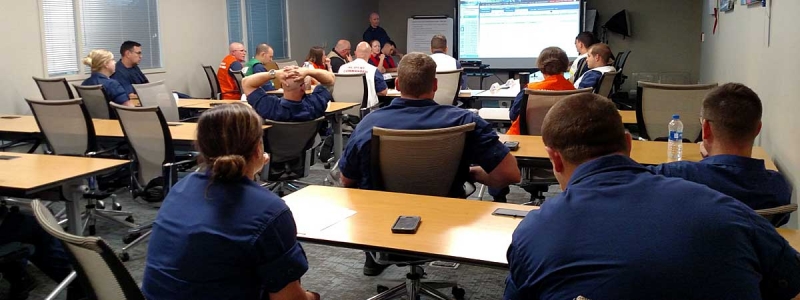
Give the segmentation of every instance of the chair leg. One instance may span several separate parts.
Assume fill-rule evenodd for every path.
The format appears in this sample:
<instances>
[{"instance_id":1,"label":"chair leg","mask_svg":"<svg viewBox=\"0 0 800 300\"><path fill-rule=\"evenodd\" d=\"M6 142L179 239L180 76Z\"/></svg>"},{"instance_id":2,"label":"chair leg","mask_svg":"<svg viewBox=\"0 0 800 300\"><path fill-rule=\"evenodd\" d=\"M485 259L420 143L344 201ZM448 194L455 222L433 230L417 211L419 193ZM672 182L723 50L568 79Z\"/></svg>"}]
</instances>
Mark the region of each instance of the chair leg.
<instances>
[{"instance_id":1,"label":"chair leg","mask_svg":"<svg viewBox=\"0 0 800 300\"><path fill-rule=\"evenodd\" d=\"M132 228L134 228L138 226L138 225L133 223L121 220L118 219L113 217L113 214L109 214L109 212L101 210L95 210L93 213L94 216L97 217L104 219L108 221ZM126 214L120 214L126 216L132 216L131 212ZM117 212L115 213L119 213L121 212Z\"/></svg>"},{"instance_id":2,"label":"chair leg","mask_svg":"<svg viewBox=\"0 0 800 300\"><path fill-rule=\"evenodd\" d=\"M59 294L65 290L66 290L70 283L76 279L77 275L75 271L72 271L62 282L58 284L58 286L44 299L47 300L52 300L56 298Z\"/></svg>"},{"instance_id":3,"label":"chair leg","mask_svg":"<svg viewBox=\"0 0 800 300\"><path fill-rule=\"evenodd\" d=\"M405 293L406 289L406 284L405 282L401 284L391 288L379 294L367 299L368 300L384 300L395 299L407 294Z\"/></svg>"},{"instance_id":4,"label":"chair leg","mask_svg":"<svg viewBox=\"0 0 800 300\"><path fill-rule=\"evenodd\" d=\"M481 184L481 186L478 193L478 200L481 201L483 200L483 197L487 188L488 187L484 184Z\"/></svg>"},{"instance_id":5,"label":"chair leg","mask_svg":"<svg viewBox=\"0 0 800 300\"><path fill-rule=\"evenodd\" d=\"M444 300L448 300L452 298L448 296L434 288L429 287L427 284L423 283L421 284L420 285L420 289L419 294L424 295L431 297L435 299Z\"/></svg>"}]
</instances>

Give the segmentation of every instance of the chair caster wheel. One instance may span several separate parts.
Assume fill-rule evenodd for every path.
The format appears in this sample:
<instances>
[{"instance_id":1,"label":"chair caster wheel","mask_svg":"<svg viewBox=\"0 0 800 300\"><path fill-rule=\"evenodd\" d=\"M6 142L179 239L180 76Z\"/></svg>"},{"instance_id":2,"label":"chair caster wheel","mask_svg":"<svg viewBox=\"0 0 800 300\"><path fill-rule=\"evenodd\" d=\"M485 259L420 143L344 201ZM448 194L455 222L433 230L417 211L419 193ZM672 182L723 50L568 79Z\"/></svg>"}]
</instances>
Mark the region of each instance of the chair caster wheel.
<instances>
[{"instance_id":1,"label":"chair caster wheel","mask_svg":"<svg viewBox=\"0 0 800 300\"><path fill-rule=\"evenodd\" d=\"M96 234L96 226L94 225L89 225L88 228L88 232L90 236L95 236Z\"/></svg>"},{"instance_id":2,"label":"chair caster wheel","mask_svg":"<svg viewBox=\"0 0 800 300\"><path fill-rule=\"evenodd\" d=\"M327 162L326 163L325 162L323 166L324 168L325 169L331 169L331 163Z\"/></svg>"},{"instance_id":3,"label":"chair caster wheel","mask_svg":"<svg viewBox=\"0 0 800 300\"><path fill-rule=\"evenodd\" d=\"M389 288L387 286L379 285L377 287L377 293L379 293L379 294L384 292L388 290Z\"/></svg>"},{"instance_id":4,"label":"chair caster wheel","mask_svg":"<svg viewBox=\"0 0 800 300\"><path fill-rule=\"evenodd\" d=\"M131 223L135 223L135 218L134 220L133 216L129 216L125 218L125 221Z\"/></svg>"},{"instance_id":5,"label":"chair caster wheel","mask_svg":"<svg viewBox=\"0 0 800 300\"><path fill-rule=\"evenodd\" d=\"M122 205L119 203L113 203L112 208L113 210L117 211L121 211L122 209Z\"/></svg>"},{"instance_id":6,"label":"chair caster wheel","mask_svg":"<svg viewBox=\"0 0 800 300\"><path fill-rule=\"evenodd\" d=\"M124 237L123 238L123 243L128 244L129 244L141 236L141 233L131 233Z\"/></svg>"},{"instance_id":7,"label":"chair caster wheel","mask_svg":"<svg viewBox=\"0 0 800 300\"><path fill-rule=\"evenodd\" d=\"M130 257L128 253L127 252L123 252L118 255L119 259L123 262L126 262L130 260Z\"/></svg>"},{"instance_id":8,"label":"chair caster wheel","mask_svg":"<svg viewBox=\"0 0 800 300\"><path fill-rule=\"evenodd\" d=\"M100 200L97 200L95 206L95 208L101 210L105 209L105 205L104 201Z\"/></svg>"},{"instance_id":9,"label":"chair caster wheel","mask_svg":"<svg viewBox=\"0 0 800 300\"><path fill-rule=\"evenodd\" d=\"M465 299L465 291L463 288L457 287L453 287L451 291L452 294L456 300L461 300Z\"/></svg>"}]
</instances>

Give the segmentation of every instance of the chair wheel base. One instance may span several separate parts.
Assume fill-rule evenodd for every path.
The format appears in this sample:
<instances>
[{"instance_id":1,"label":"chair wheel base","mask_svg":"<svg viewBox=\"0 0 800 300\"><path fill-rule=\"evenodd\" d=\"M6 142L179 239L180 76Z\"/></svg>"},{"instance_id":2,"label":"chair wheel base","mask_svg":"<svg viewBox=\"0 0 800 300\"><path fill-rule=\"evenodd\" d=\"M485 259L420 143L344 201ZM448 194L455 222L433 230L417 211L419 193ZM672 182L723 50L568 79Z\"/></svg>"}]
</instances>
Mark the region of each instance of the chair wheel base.
<instances>
[{"instance_id":1,"label":"chair wheel base","mask_svg":"<svg viewBox=\"0 0 800 300\"><path fill-rule=\"evenodd\" d=\"M465 299L465 295L466 293L464 289L459 287L454 287L451 289L451 293L456 300L461 300Z\"/></svg>"},{"instance_id":2,"label":"chair wheel base","mask_svg":"<svg viewBox=\"0 0 800 300\"><path fill-rule=\"evenodd\" d=\"M133 216L129 216L125 218L125 221L131 223L135 223L135 218L134 220Z\"/></svg>"},{"instance_id":3,"label":"chair wheel base","mask_svg":"<svg viewBox=\"0 0 800 300\"><path fill-rule=\"evenodd\" d=\"M377 289L376 290L378 294L382 293L388 290L389 288L389 287L382 285L377 285Z\"/></svg>"},{"instance_id":4,"label":"chair wheel base","mask_svg":"<svg viewBox=\"0 0 800 300\"><path fill-rule=\"evenodd\" d=\"M118 203L113 203L112 208L113 210L117 211L121 211L122 209L122 205Z\"/></svg>"},{"instance_id":5,"label":"chair wheel base","mask_svg":"<svg viewBox=\"0 0 800 300\"><path fill-rule=\"evenodd\" d=\"M127 252L123 252L117 255L122 262L126 262L130 260L130 257L128 253Z\"/></svg>"},{"instance_id":6,"label":"chair wheel base","mask_svg":"<svg viewBox=\"0 0 800 300\"><path fill-rule=\"evenodd\" d=\"M131 233L123 237L123 243L128 244L129 244L141 236L141 233L137 233L139 232L135 233Z\"/></svg>"}]
</instances>

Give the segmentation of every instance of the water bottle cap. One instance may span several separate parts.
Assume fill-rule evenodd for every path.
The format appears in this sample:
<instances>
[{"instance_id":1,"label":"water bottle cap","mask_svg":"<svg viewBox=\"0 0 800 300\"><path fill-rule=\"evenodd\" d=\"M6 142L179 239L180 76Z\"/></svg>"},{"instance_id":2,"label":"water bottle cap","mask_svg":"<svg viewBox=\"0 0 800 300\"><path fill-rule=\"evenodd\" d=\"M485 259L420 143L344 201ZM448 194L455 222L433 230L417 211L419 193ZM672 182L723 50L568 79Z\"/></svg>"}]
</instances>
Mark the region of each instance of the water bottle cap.
<instances>
[{"instance_id":1,"label":"water bottle cap","mask_svg":"<svg viewBox=\"0 0 800 300\"><path fill-rule=\"evenodd\" d=\"M680 119L679 114L674 114L672 117L672 119L676 120Z\"/></svg>"}]
</instances>

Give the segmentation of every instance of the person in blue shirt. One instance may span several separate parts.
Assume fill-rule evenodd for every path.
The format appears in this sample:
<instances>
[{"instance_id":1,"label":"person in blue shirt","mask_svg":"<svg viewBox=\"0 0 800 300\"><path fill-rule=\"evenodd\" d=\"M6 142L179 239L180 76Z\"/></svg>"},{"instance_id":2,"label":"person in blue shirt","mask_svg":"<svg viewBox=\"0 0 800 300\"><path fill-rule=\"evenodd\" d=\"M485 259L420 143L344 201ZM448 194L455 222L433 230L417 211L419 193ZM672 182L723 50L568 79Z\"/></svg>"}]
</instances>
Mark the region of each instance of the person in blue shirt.
<instances>
[{"instance_id":1,"label":"person in blue shirt","mask_svg":"<svg viewBox=\"0 0 800 300\"><path fill-rule=\"evenodd\" d=\"M341 172L341 181L344 186L365 189L373 189L370 171L370 144L373 126L392 129L431 129L451 127L475 122L475 129L467 133L461 166L466 166L458 172L451 188L450 197L466 197L463 186L466 181L476 181L498 189L520 181L520 172L515 158L500 141L492 126L472 112L452 106L439 105L432 100L437 88L436 73L436 64L432 58L425 54L417 52L405 55L401 61L396 82L402 96L393 100L390 105L369 114L359 123L349 140L338 164ZM386 266L376 264L368 253L364 268L364 275L374 276L380 274Z\"/></svg>"},{"instance_id":2,"label":"person in blue shirt","mask_svg":"<svg viewBox=\"0 0 800 300\"><path fill-rule=\"evenodd\" d=\"M670 177L678 177L705 185L743 202L754 210L771 208L791 203L792 190L788 183L780 173L766 169L763 160L751 158L754 140L761 130L762 103L757 94L746 86L736 83L728 83L717 88L708 94L704 99L701 112L704 159L699 162L680 161L649 167L654 173ZM788 222L788 214L784 217L778 217L780 226Z\"/></svg>"},{"instance_id":3,"label":"person in blue shirt","mask_svg":"<svg viewBox=\"0 0 800 300\"><path fill-rule=\"evenodd\" d=\"M332 98L330 91L335 79L334 74L326 70L294 67L286 67L282 70L275 70L254 74L244 78L242 84L244 92L247 96L248 102L262 118L274 121L289 122L300 122L313 120L324 116L328 103ZM283 87L283 97L269 94L263 87L265 82L279 77ZM320 83L310 94L306 94L307 84L306 77L311 77Z\"/></svg>"},{"instance_id":4,"label":"person in blue shirt","mask_svg":"<svg viewBox=\"0 0 800 300\"><path fill-rule=\"evenodd\" d=\"M270 159L263 151L261 118L247 105L236 103L215 107L203 113L198 120L196 146L200 154L201 169L180 180L169 192L159 211L154 223L148 247L142 289L146 299L319 299L319 295L304 290L300 283L301 276L309 269L304 250L296 239L296 226L292 213L284 201L255 182L253 178Z\"/></svg>"},{"instance_id":5,"label":"person in blue shirt","mask_svg":"<svg viewBox=\"0 0 800 300\"><path fill-rule=\"evenodd\" d=\"M586 64L590 70L584 73L574 82L574 86L576 89L589 88L597 89L603 74L609 72L615 72L616 70L614 66L610 65L613 61L613 56L610 48L607 44L601 43L596 43L588 49L586 60Z\"/></svg>"},{"instance_id":6,"label":"person in blue shirt","mask_svg":"<svg viewBox=\"0 0 800 300\"><path fill-rule=\"evenodd\" d=\"M380 25L380 15L376 12L372 12L369 16L369 21L370 25L365 31L362 36L362 41L369 43L374 40L379 40L381 48L390 39L387 33Z\"/></svg>"},{"instance_id":7,"label":"person in blue shirt","mask_svg":"<svg viewBox=\"0 0 800 300\"><path fill-rule=\"evenodd\" d=\"M555 174L564 192L529 213L514 231L507 255L509 267L504 299L789 299L800 294L800 256L765 219L737 200L702 185L681 179L659 176L629 158L632 140L611 100L595 94L581 94L565 98L552 107L544 119L542 138Z\"/></svg>"},{"instance_id":8,"label":"person in blue shirt","mask_svg":"<svg viewBox=\"0 0 800 300\"><path fill-rule=\"evenodd\" d=\"M116 72L111 77L120 83L129 95L129 97L134 97L136 94L133 88L132 84L142 84L149 83L149 81L138 66L142 59L142 53L141 44L133 41L124 41L120 47L121 59L116 64Z\"/></svg>"},{"instance_id":9,"label":"person in blue shirt","mask_svg":"<svg viewBox=\"0 0 800 300\"><path fill-rule=\"evenodd\" d=\"M120 83L109 77L115 72L116 66L113 55L110 51L102 49L94 49L82 60L83 64L90 67L92 72L89 78L82 82L82 86L97 85L102 85L105 96L107 100L121 105L130 106L135 106L130 100L129 95Z\"/></svg>"}]
</instances>

